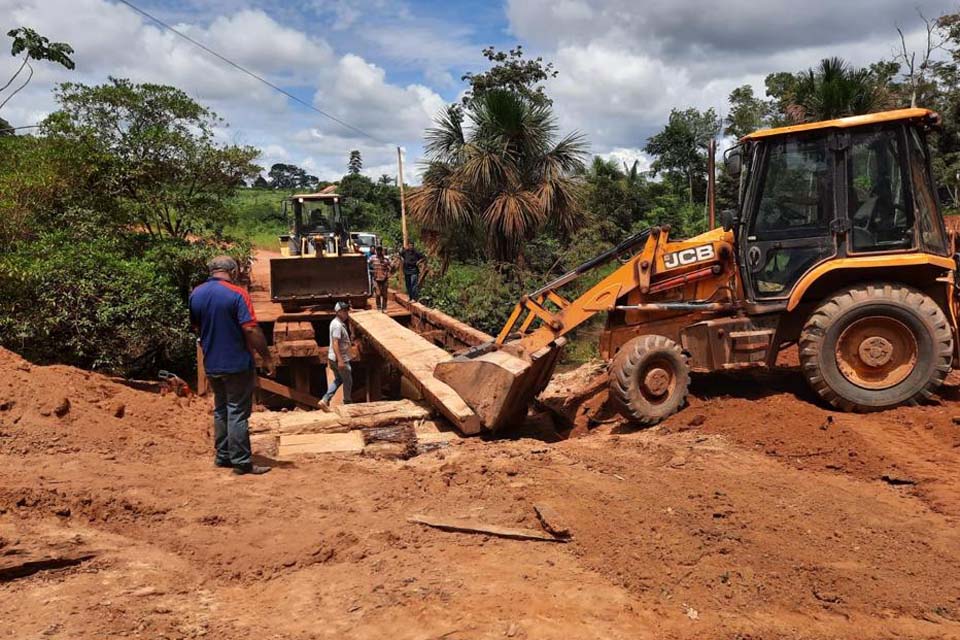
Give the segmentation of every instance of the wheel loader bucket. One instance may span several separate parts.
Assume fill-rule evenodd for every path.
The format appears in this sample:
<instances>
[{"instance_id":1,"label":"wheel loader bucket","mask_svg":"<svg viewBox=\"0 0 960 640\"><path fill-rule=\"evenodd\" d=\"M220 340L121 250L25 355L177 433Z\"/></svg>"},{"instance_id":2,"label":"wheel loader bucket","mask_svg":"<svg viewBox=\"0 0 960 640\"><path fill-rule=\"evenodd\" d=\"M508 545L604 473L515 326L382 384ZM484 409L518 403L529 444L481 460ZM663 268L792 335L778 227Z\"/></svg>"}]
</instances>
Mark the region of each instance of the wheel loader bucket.
<instances>
[{"instance_id":1,"label":"wheel loader bucket","mask_svg":"<svg viewBox=\"0 0 960 640\"><path fill-rule=\"evenodd\" d=\"M270 275L271 299L282 304L286 308L292 308L328 304L332 304L339 300L350 300L365 301L370 295L366 258L361 254L330 257L290 257L274 258L270 260Z\"/></svg>"},{"instance_id":2,"label":"wheel loader bucket","mask_svg":"<svg viewBox=\"0 0 960 640\"><path fill-rule=\"evenodd\" d=\"M561 339L553 346L545 348L527 358L514 354L509 346L503 347L492 343L474 348L436 365L433 375L455 390L478 416L487 430L494 431L509 424L519 424L524 420L529 406L549 381L560 355L565 340Z\"/></svg>"}]
</instances>

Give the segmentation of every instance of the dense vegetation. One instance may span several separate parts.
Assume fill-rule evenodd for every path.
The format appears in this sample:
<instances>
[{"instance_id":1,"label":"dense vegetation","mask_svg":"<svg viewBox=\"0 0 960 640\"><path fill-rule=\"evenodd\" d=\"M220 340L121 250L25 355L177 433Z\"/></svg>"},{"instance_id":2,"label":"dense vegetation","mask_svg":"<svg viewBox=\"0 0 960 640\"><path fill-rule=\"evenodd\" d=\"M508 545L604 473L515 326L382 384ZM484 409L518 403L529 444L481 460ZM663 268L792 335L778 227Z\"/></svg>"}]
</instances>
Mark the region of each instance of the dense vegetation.
<instances>
[{"instance_id":1,"label":"dense vegetation","mask_svg":"<svg viewBox=\"0 0 960 640\"><path fill-rule=\"evenodd\" d=\"M676 237L705 231L706 144L720 138L722 146L757 128L913 105L934 108L944 116L944 129L935 139L935 166L945 204L956 211L960 206L960 14L924 21L931 35L926 50L910 51L904 43L893 57L859 69L837 58L811 62L809 69L771 72L760 97L750 85L733 89L724 116L678 104L660 130L645 141L624 140L623 147L642 147L652 160L650 171L587 154L587 141L576 132L559 132L545 82L564 71L539 58L526 59L521 46L506 52L485 48L488 70L464 76L464 97L440 114L425 136L427 154L422 186L408 191L412 237L429 248L430 262L423 289L424 300L488 332L497 331L519 296L648 226L670 224ZM184 306L189 289L204 277L204 261L225 249L246 260L251 245L272 249L287 226L280 201L293 192L320 189L329 185L295 164L276 164L265 170L255 165L257 149L217 144L211 131L224 124L211 111L174 87L112 79L99 86L65 83L54 92L59 106L32 135L21 135L0 117L0 343L42 362L63 362L129 375L149 375L162 366L188 373L194 354ZM344 175L338 185L353 229L379 232L389 249L400 246L400 194L392 176L367 177L360 151L344 149ZM69 44L52 42L27 28L9 31L20 68L0 89L0 109L30 81L34 64L73 66ZM736 186L720 169L717 208L735 206ZM574 357L588 355L595 344L589 326L573 349ZM596 272L577 285L581 291L604 275Z\"/></svg>"}]
</instances>

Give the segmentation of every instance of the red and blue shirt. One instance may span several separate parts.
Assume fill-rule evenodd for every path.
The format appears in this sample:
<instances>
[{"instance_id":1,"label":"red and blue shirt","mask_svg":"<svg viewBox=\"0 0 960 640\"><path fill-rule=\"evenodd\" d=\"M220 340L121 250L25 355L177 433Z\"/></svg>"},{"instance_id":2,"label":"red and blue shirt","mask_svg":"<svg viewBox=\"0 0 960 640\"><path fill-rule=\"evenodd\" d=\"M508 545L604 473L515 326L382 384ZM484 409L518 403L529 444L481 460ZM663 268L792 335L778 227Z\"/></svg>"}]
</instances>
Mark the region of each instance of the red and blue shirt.
<instances>
[{"instance_id":1,"label":"red and blue shirt","mask_svg":"<svg viewBox=\"0 0 960 640\"><path fill-rule=\"evenodd\" d=\"M195 288L190 296L189 303L191 322L199 333L206 373L211 375L243 372L254 368L253 356L248 349L243 327L256 326L256 317L249 295L245 289L223 279L209 278L206 282Z\"/></svg>"}]
</instances>

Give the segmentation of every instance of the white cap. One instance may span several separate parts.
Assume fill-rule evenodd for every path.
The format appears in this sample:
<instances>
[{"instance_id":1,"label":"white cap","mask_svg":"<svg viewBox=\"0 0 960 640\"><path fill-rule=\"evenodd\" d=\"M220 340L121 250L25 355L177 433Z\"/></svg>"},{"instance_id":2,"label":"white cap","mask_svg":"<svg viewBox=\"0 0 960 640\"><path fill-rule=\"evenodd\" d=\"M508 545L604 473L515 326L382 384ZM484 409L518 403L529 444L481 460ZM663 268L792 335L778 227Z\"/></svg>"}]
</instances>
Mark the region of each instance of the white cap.
<instances>
[{"instance_id":1,"label":"white cap","mask_svg":"<svg viewBox=\"0 0 960 640\"><path fill-rule=\"evenodd\" d=\"M347 302L337 302L335 305L334 310L337 312L344 310L349 310L350 306Z\"/></svg>"}]
</instances>

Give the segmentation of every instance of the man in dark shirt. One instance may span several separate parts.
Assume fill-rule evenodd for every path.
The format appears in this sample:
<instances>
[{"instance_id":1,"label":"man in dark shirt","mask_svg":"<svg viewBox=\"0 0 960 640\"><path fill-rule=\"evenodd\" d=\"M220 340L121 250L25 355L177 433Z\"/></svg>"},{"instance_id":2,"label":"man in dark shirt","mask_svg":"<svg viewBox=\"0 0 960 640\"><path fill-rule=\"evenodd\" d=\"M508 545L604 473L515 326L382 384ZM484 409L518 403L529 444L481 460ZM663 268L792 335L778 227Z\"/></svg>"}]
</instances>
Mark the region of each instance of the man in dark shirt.
<instances>
[{"instance_id":1,"label":"man in dark shirt","mask_svg":"<svg viewBox=\"0 0 960 640\"><path fill-rule=\"evenodd\" d=\"M190 296L189 304L191 321L198 334L204 358L204 369L214 393L214 409L215 465L219 467L232 467L235 474L264 474L271 468L252 464L248 422L252 408L252 397L256 385L253 352L259 352L265 367L272 372L275 366L264 336L257 322L248 292L234 283L238 274L238 265L230 256L218 256L208 263L210 275L208 280L194 289Z\"/></svg>"},{"instance_id":2,"label":"man in dark shirt","mask_svg":"<svg viewBox=\"0 0 960 640\"><path fill-rule=\"evenodd\" d=\"M410 299L415 301L419 298L420 272L421 264L426 260L425 256L415 249L413 241L407 243L406 247L399 253L402 260L402 266L407 292Z\"/></svg>"}]
</instances>

